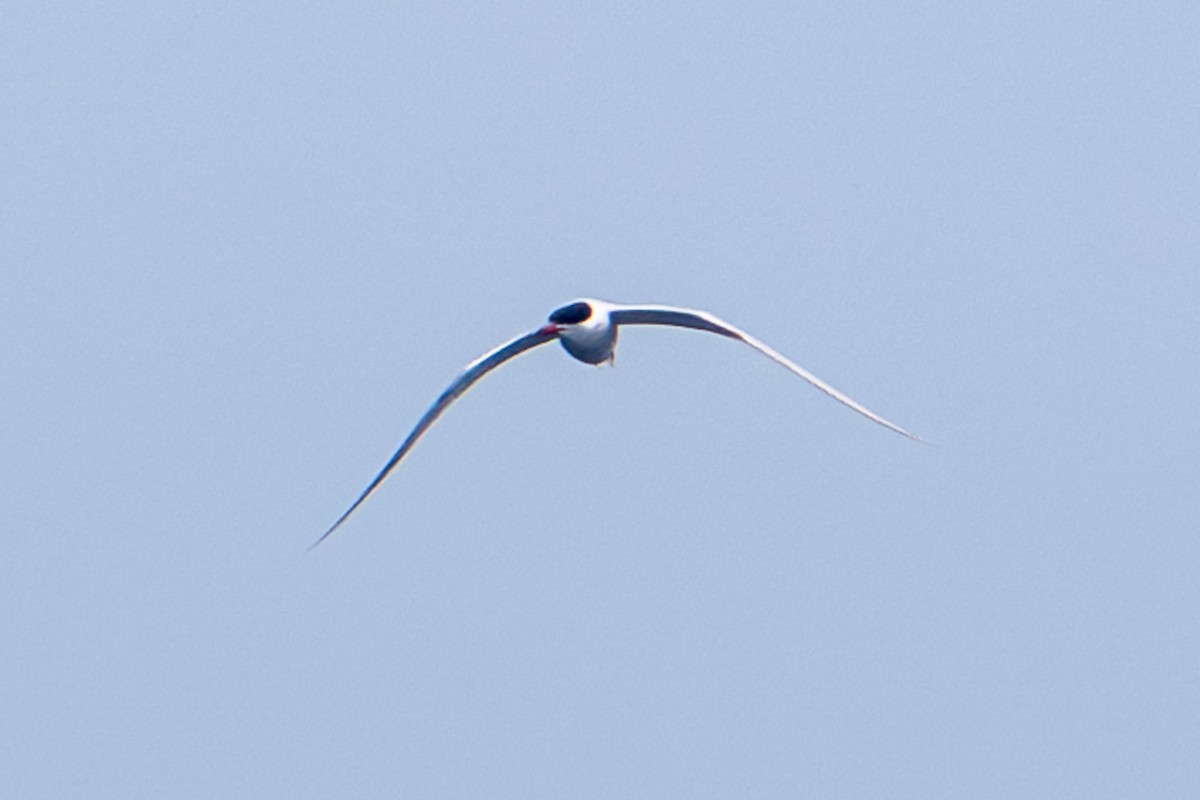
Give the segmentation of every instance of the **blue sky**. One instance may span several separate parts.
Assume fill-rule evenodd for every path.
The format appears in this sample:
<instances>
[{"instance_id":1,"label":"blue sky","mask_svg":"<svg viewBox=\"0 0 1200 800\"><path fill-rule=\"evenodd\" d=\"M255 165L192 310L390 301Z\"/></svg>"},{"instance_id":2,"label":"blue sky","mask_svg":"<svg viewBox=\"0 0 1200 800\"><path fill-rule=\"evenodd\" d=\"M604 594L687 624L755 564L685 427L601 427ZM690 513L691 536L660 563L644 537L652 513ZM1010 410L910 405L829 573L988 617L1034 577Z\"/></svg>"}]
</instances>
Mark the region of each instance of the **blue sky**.
<instances>
[{"instance_id":1,"label":"blue sky","mask_svg":"<svg viewBox=\"0 0 1200 800\"><path fill-rule=\"evenodd\" d=\"M1200 149L1200 14L1188 3L1132 4L663 4L651 9L597 4L113 4L97 9L11 2L0 15L0 376L0 474L4 503L0 794L17 797L1184 797L1200 792L1200 423ZM319 550L305 551L379 469L427 405L467 361L580 295L705 307L937 446L920 446L864 421L749 350L712 336L669 330L626 330L613 369L592 369L543 347L494 372L448 413L381 489Z\"/></svg>"}]
</instances>

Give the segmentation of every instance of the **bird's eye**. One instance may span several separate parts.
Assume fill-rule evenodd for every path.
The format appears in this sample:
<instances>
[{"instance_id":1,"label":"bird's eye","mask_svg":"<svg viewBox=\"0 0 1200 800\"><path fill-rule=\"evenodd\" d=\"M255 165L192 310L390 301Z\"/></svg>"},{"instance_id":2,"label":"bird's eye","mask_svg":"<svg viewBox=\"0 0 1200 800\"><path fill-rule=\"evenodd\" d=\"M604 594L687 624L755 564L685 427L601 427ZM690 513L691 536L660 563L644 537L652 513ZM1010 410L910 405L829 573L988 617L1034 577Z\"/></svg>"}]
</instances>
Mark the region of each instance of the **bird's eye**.
<instances>
[{"instance_id":1,"label":"bird's eye","mask_svg":"<svg viewBox=\"0 0 1200 800\"><path fill-rule=\"evenodd\" d=\"M585 321L591 317L592 310L589 304L584 302L576 302L558 309L551 313L549 317L549 321L556 324L565 325L577 324Z\"/></svg>"}]
</instances>

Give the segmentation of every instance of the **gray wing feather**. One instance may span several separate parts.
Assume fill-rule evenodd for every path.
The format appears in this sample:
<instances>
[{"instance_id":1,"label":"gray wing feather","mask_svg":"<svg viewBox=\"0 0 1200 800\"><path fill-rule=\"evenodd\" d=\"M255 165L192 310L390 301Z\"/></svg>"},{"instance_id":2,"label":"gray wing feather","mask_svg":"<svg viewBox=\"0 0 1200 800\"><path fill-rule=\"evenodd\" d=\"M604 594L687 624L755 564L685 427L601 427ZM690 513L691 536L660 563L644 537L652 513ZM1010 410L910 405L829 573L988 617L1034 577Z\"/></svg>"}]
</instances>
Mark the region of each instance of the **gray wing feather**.
<instances>
[{"instance_id":1,"label":"gray wing feather","mask_svg":"<svg viewBox=\"0 0 1200 800\"><path fill-rule=\"evenodd\" d=\"M710 332L738 340L754 348L820 390L858 413L888 429L914 440L921 441L919 437L875 413L795 363L772 348L741 330L706 312L696 310L666 306L615 306L610 313L610 318L614 324L675 326Z\"/></svg>"},{"instance_id":2,"label":"gray wing feather","mask_svg":"<svg viewBox=\"0 0 1200 800\"><path fill-rule=\"evenodd\" d=\"M350 515L383 481L426 431L450 405L483 376L508 360L528 350L557 338L554 333L544 333L539 330L518 337L496 348L469 364L427 410L389 461L349 508L338 519L308 550L315 548L339 527Z\"/></svg>"}]
</instances>

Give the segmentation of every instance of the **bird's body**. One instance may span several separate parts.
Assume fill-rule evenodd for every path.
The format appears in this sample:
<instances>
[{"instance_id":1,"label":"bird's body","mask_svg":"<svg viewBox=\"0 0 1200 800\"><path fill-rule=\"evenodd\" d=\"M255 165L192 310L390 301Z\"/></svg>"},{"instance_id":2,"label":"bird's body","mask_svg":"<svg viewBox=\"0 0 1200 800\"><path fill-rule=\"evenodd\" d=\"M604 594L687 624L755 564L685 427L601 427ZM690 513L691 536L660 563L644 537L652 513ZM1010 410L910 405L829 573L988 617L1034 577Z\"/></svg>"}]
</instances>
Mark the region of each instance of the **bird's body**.
<instances>
[{"instance_id":1,"label":"bird's body","mask_svg":"<svg viewBox=\"0 0 1200 800\"><path fill-rule=\"evenodd\" d=\"M549 315L548 323L534 331L520 336L490 351L467 366L426 412L389 461L357 499L312 547L318 545L343 523L349 516L378 486L447 407L484 375L523 352L556 339L571 356L582 362L595 365L613 362L619 327L623 325L655 325L687 328L718 334L747 344L783 366L818 389L871 420L895 432L918 441L918 437L871 411L794 363L773 349L742 331L703 311L660 305L623 305L585 298L560 307Z\"/></svg>"},{"instance_id":2,"label":"bird's body","mask_svg":"<svg viewBox=\"0 0 1200 800\"><path fill-rule=\"evenodd\" d=\"M617 338L617 326L610 320L609 305L593 300L572 302L550 314L549 324L541 330L553 328L563 348L576 359L589 364L598 365L613 359Z\"/></svg>"}]
</instances>

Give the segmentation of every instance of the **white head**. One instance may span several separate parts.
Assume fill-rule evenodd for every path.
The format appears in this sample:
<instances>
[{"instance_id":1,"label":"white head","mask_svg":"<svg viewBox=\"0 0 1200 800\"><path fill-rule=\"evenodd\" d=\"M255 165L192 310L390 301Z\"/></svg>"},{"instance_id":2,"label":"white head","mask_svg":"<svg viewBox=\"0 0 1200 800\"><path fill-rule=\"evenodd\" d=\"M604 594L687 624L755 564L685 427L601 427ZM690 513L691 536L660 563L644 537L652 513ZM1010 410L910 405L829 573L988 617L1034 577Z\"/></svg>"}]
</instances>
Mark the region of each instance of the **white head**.
<instances>
[{"instance_id":1,"label":"white head","mask_svg":"<svg viewBox=\"0 0 1200 800\"><path fill-rule=\"evenodd\" d=\"M552 333L558 336L564 349L575 358L589 364L599 364L611 358L616 344L616 327L611 324L610 316L611 304L589 298L582 298L557 309L549 315L548 324L539 329L545 333Z\"/></svg>"}]
</instances>

